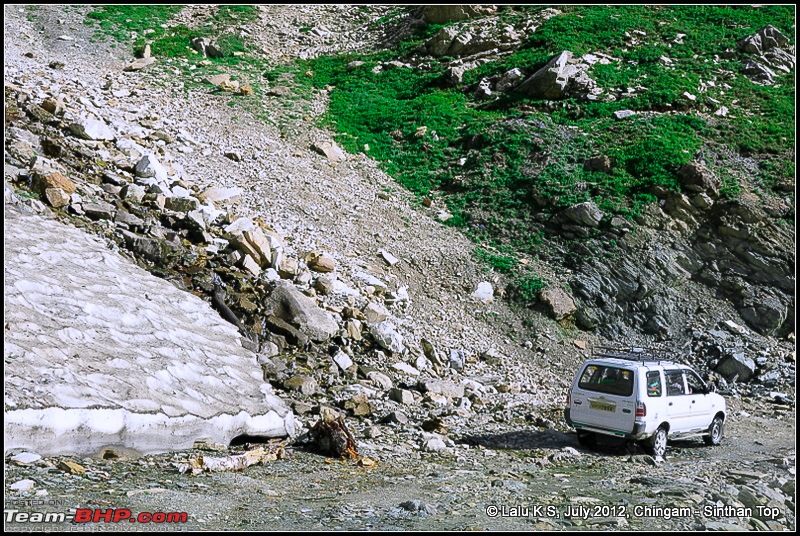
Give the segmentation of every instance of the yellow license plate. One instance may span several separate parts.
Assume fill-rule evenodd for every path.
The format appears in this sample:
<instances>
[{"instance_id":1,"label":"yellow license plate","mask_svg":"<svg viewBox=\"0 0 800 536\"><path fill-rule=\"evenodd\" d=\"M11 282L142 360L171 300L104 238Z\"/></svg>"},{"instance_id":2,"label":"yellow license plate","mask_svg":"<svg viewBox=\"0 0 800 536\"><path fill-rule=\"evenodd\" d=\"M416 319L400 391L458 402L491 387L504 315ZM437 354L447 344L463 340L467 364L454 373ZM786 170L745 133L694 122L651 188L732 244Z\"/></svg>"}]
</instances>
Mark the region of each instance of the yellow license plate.
<instances>
[{"instance_id":1,"label":"yellow license plate","mask_svg":"<svg viewBox=\"0 0 800 536\"><path fill-rule=\"evenodd\" d=\"M590 401L590 408L603 411L614 412L616 405Z\"/></svg>"}]
</instances>

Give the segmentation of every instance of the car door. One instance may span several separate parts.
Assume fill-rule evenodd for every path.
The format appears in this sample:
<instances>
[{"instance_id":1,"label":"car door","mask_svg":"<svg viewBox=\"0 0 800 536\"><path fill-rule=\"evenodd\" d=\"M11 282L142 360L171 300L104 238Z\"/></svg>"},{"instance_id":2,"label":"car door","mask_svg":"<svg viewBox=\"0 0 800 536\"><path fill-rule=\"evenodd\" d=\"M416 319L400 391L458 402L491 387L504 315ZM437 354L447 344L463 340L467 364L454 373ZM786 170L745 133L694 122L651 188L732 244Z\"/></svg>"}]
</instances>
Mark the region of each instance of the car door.
<instances>
[{"instance_id":1,"label":"car door","mask_svg":"<svg viewBox=\"0 0 800 536\"><path fill-rule=\"evenodd\" d=\"M570 411L572 421L576 424L606 430L619 435L632 432L634 424L635 412L634 392L635 378L633 370L610 364L590 363L582 371L576 386L572 391Z\"/></svg>"},{"instance_id":2,"label":"car door","mask_svg":"<svg viewBox=\"0 0 800 536\"><path fill-rule=\"evenodd\" d=\"M679 369L664 369L666 388L666 411L670 425L670 435L678 434L692 430L694 426L692 408L692 397L687 394L687 388L683 370Z\"/></svg>"},{"instance_id":3,"label":"car door","mask_svg":"<svg viewBox=\"0 0 800 536\"><path fill-rule=\"evenodd\" d=\"M687 381L687 395L690 399L691 423L692 428L699 430L704 430L709 427L715 413L715 409L712 403L710 403L708 390L706 385L698 375L693 371L688 369L684 369L685 376Z\"/></svg>"}]
</instances>

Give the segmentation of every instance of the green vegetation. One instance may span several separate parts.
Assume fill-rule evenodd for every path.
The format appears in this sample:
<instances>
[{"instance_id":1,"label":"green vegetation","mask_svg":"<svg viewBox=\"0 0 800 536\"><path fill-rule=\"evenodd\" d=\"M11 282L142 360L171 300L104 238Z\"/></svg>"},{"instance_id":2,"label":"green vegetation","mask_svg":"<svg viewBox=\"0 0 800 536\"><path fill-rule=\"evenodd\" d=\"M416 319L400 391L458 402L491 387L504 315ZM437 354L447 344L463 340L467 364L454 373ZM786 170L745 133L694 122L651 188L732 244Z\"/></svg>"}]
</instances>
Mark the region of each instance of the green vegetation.
<instances>
[{"instance_id":1,"label":"green vegetation","mask_svg":"<svg viewBox=\"0 0 800 536\"><path fill-rule=\"evenodd\" d=\"M160 26L170 21L183 7L178 5L107 5L98 8L88 14L85 23L89 25L99 24L100 33L112 37L118 41L123 42L143 38L145 30L152 30L154 35L161 35L165 30Z\"/></svg>"},{"instance_id":2,"label":"green vegetation","mask_svg":"<svg viewBox=\"0 0 800 536\"><path fill-rule=\"evenodd\" d=\"M182 25L168 27L168 22L185 6L177 5L110 5L100 7L88 14L86 24L99 24L99 35L108 35L121 42L133 42L135 50L141 50L146 43L151 43L151 53L155 56L171 58L180 57L191 57L196 54L191 50L191 40L197 37L213 37L217 45L223 53L223 59L229 59L236 52L243 52L247 49L242 39L236 34L224 31L227 27L252 21L258 18L258 7L253 5L223 5L202 25L195 29Z\"/></svg>"}]
</instances>

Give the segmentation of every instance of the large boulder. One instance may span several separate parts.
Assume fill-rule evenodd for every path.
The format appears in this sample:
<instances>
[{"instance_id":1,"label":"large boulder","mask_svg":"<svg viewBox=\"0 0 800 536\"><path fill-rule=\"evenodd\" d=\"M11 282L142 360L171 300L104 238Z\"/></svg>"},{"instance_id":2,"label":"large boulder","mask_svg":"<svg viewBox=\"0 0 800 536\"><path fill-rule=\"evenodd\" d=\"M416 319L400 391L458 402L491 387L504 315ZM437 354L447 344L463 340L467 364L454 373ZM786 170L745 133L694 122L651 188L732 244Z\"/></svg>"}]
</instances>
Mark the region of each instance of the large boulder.
<instances>
[{"instance_id":1,"label":"large boulder","mask_svg":"<svg viewBox=\"0 0 800 536\"><path fill-rule=\"evenodd\" d=\"M533 98L553 100L563 99L571 96L582 97L600 92L595 81L587 74L587 70L590 66L580 58L575 58L570 51L565 50L550 60L547 64L537 71L516 88L516 91Z\"/></svg>"},{"instance_id":2,"label":"large boulder","mask_svg":"<svg viewBox=\"0 0 800 536\"><path fill-rule=\"evenodd\" d=\"M594 202L588 201L589 202L578 203L563 210L554 217L554 223L569 223L582 226L591 227L598 227L603 217L603 213Z\"/></svg>"},{"instance_id":3,"label":"large boulder","mask_svg":"<svg viewBox=\"0 0 800 536\"><path fill-rule=\"evenodd\" d=\"M319 307L313 299L303 294L292 284L288 282L280 282L270 296L268 304L274 315L285 320L296 327L311 340L315 342L324 342L338 332L338 324L329 314Z\"/></svg>"},{"instance_id":4,"label":"large boulder","mask_svg":"<svg viewBox=\"0 0 800 536\"><path fill-rule=\"evenodd\" d=\"M95 455L107 449L151 453L188 449L199 439L226 444L239 435L278 437L294 434L294 416L263 379L254 354L243 348L237 328L224 320L202 299L150 274L108 248L104 242L70 226L25 213L7 204L5 214L5 323L4 344L5 377L4 450L28 449L45 456L66 454Z\"/></svg>"},{"instance_id":5,"label":"large boulder","mask_svg":"<svg viewBox=\"0 0 800 536\"><path fill-rule=\"evenodd\" d=\"M754 34L741 40L737 44L739 50L753 56L744 60L744 67L743 72L755 82L763 84L771 84L778 75L778 71L784 73L790 73L795 67L796 62L795 57L785 49L792 49L789 39L773 26L767 25Z\"/></svg>"}]
</instances>

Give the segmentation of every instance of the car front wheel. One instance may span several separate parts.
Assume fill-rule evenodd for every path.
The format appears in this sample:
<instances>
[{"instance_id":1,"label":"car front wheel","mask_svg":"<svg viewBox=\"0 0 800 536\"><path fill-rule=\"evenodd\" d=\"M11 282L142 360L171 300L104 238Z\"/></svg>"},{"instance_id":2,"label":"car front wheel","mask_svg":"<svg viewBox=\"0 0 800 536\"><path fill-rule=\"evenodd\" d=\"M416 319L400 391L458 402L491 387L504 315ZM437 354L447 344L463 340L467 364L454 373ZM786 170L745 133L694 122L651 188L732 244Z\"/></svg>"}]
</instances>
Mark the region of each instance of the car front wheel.
<instances>
[{"instance_id":1,"label":"car front wheel","mask_svg":"<svg viewBox=\"0 0 800 536\"><path fill-rule=\"evenodd\" d=\"M667 432L666 428L662 427L657 429L653 436L646 442L647 449L651 455L658 457L663 457L666 451L667 443Z\"/></svg>"},{"instance_id":2,"label":"car front wheel","mask_svg":"<svg viewBox=\"0 0 800 536\"><path fill-rule=\"evenodd\" d=\"M709 433L702 437L706 445L713 446L719 445L721 443L723 436L723 421L721 417L717 416L712 422L709 428Z\"/></svg>"}]
</instances>

